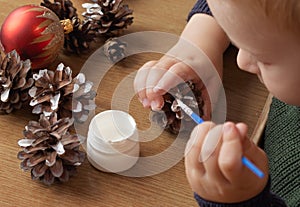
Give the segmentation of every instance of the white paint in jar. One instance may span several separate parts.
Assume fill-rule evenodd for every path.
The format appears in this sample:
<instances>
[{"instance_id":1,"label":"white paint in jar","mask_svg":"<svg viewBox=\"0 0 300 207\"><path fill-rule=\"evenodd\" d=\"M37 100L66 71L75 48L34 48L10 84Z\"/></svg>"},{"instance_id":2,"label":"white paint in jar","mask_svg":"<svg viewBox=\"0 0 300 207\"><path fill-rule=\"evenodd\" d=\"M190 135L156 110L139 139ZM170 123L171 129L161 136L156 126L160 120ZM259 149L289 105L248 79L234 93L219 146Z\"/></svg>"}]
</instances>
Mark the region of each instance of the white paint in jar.
<instances>
[{"instance_id":1,"label":"white paint in jar","mask_svg":"<svg viewBox=\"0 0 300 207\"><path fill-rule=\"evenodd\" d=\"M87 156L89 161L96 169L107 172L113 172L115 173L125 171L133 167L138 160L140 151L137 128L136 123L132 116L125 112L117 110L107 110L96 115L92 120L90 124L87 139Z\"/></svg>"}]
</instances>

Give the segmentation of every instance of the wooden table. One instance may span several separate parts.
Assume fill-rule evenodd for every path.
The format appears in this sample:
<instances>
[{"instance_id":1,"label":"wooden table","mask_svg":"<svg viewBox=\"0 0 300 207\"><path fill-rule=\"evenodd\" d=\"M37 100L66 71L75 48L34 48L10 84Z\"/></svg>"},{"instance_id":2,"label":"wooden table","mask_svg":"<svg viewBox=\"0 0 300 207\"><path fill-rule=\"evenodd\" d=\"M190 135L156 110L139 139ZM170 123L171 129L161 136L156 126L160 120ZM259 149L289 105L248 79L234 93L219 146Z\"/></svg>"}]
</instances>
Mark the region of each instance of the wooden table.
<instances>
[{"instance_id":1,"label":"wooden table","mask_svg":"<svg viewBox=\"0 0 300 207\"><path fill-rule=\"evenodd\" d=\"M37 120L37 116L32 115L30 107L25 107L8 115L0 115L0 206L127 206L165 206L197 206L185 176L184 163L182 159L174 166L166 171L156 175L145 177L136 178L101 172L96 170L86 160L82 166L78 167L78 174L67 183L50 186L46 186L36 181L31 180L30 173L22 172L19 166L20 162L16 157L17 153L20 149L16 142L22 137L22 131L29 120ZM242 121L249 124L249 137L253 133L264 106L268 93L255 76L238 70L235 61L236 49L230 48L225 55L224 68L225 66L224 83L228 105L227 119L237 122ZM142 31L161 31L179 35L185 24L188 12L195 1L191 0L184 1L176 0L149 0L145 1L139 0L128 0L129 7L134 10L134 22L124 34ZM108 72L98 88L96 102L98 106L96 112L110 109L112 95L116 87L125 76L135 71L145 62L162 56L158 54L147 53L130 57L115 66ZM174 135L165 132L156 140L141 145L141 156L149 156L160 152L174 142ZM102 45L102 41L93 46L90 53L78 56L61 54L55 64L48 68L53 68L60 62L70 66L75 74L79 72L82 66L92 52ZM136 120L140 131L148 128L150 123L148 117L150 112L142 108L141 104L134 97L131 102L129 111ZM32 3L39 4L39 0L18 0L10 1L0 0L0 23L16 7ZM79 0L74 2L80 14L83 10L80 5L86 1Z\"/></svg>"}]
</instances>

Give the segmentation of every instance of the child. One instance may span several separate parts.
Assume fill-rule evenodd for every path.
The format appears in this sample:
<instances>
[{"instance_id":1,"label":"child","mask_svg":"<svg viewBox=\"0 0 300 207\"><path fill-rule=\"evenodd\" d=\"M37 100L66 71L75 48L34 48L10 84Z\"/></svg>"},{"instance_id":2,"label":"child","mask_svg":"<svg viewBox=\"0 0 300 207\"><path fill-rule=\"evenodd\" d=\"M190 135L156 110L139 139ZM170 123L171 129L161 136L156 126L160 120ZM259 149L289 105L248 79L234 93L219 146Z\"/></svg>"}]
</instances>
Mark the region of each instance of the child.
<instances>
[{"instance_id":1,"label":"child","mask_svg":"<svg viewBox=\"0 0 300 207\"><path fill-rule=\"evenodd\" d=\"M187 178L195 194L195 198L201 207L210 206L253 206L257 207L272 206L288 206L295 207L300 206L300 99L298 90L300 86L300 2L296 0L254 0L248 1L228 0L224 1L208 0L208 6L205 0L198 0L190 15L190 19L181 36L203 50L215 66L221 77L222 73L222 54L231 42L240 48L237 59L240 68L257 75L275 97L272 102L264 137L264 152L247 138L247 124L227 122L220 126L222 135L219 139L206 140L207 134L217 134L220 127L211 122L206 122L195 127L187 146L185 161ZM147 63L139 70L134 83L140 99L144 107L150 107L155 110L160 109L163 103L162 95L170 88L175 86L176 82L171 80L174 74L180 76L184 80L191 80L200 82L191 68L178 60L167 55L158 61L152 61ZM261 180L240 163L243 155L253 161L267 175ZM179 54L183 49L181 44L177 44L171 49ZM193 54L184 54L187 58L193 60ZM205 160L199 161L199 157L209 157ZM158 74L156 68L162 69Z\"/></svg>"}]
</instances>

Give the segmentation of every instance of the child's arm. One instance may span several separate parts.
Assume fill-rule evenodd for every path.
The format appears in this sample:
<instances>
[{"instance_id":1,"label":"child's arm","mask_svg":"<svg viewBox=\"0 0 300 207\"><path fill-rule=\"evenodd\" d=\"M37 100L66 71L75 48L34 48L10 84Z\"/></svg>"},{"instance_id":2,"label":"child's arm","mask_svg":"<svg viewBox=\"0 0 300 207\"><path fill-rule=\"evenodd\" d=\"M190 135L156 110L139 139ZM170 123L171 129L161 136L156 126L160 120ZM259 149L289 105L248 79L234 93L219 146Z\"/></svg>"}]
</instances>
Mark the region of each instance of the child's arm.
<instances>
[{"instance_id":1,"label":"child's arm","mask_svg":"<svg viewBox=\"0 0 300 207\"><path fill-rule=\"evenodd\" d=\"M230 41L225 33L213 17L205 14L200 13L198 14L194 14L189 21L182 33L181 37L190 41L200 48L207 55L214 65L220 75L222 74L223 64L223 54L229 45Z\"/></svg>"}]
</instances>

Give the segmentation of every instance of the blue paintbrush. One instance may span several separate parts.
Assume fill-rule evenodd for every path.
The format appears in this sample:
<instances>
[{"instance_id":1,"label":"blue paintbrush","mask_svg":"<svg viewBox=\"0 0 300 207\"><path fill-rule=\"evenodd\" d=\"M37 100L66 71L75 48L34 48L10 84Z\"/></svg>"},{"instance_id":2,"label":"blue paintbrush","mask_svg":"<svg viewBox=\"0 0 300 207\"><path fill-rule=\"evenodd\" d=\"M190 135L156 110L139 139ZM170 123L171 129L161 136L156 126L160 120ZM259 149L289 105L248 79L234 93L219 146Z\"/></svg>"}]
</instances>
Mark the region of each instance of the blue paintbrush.
<instances>
[{"instance_id":1,"label":"blue paintbrush","mask_svg":"<svg viewBox=\"0 0 300 207\"><path fill-rule=\"evenodd\" d=\"M204 122L204 120L195 113L185 104L181 101L181 100L177 99L176 100L181 109L189 116L196 122L194 123L200 124ZM264 177L264 173L257 167L248 159L244 156L242 158L242 163L248 168L255 174L260 178L262 178Z\"/></svg>"}]
</instances>

